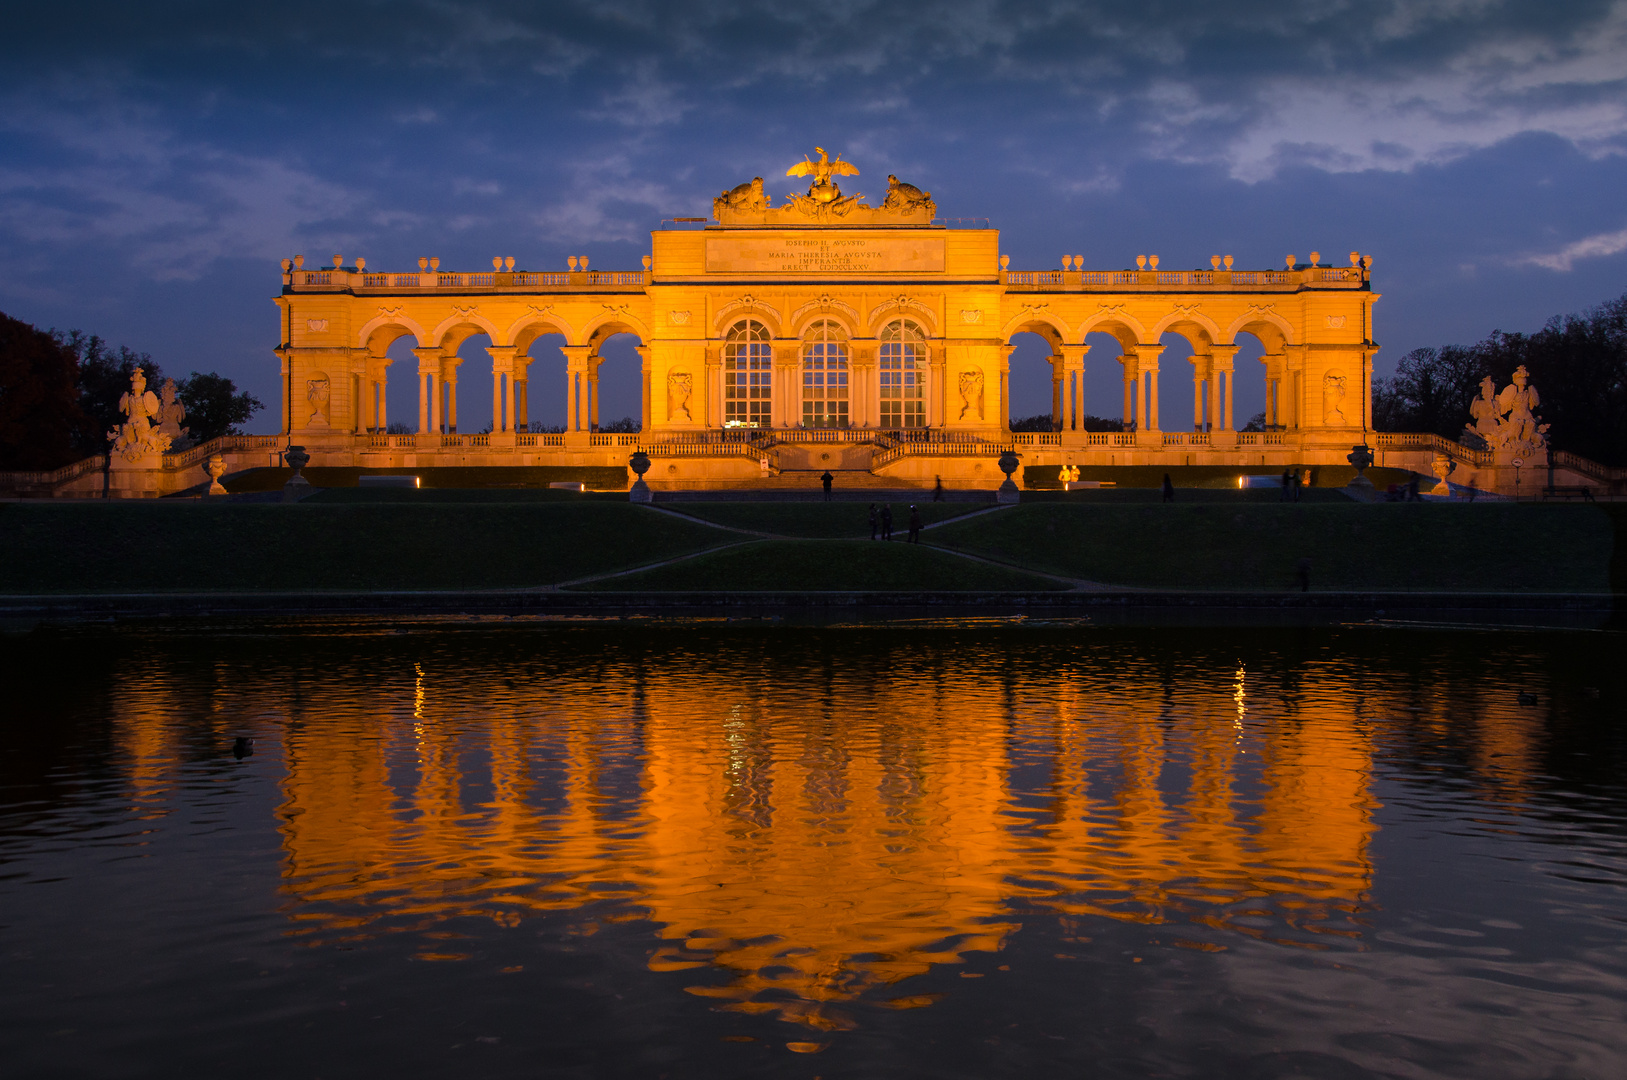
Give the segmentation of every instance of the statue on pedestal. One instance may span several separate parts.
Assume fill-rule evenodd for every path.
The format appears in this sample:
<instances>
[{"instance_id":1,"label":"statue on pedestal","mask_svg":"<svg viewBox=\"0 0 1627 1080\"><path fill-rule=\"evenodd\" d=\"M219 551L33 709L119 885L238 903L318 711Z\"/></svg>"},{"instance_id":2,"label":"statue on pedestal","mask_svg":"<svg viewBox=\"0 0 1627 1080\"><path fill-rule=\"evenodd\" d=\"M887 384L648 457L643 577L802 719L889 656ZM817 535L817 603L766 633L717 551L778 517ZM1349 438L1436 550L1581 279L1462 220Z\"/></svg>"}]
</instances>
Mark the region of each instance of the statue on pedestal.
<instances>
[{"instance_id":1,"label":"statue on pedestal","mask_svg":"<svg viewBox=\"0 0 1627 1080\"><path fill-rule=\"evenodd\" d=\"M1524 459L1528 465L1545 459L1549 426L1538 422L1535 411L1540 405L1540 397L1535 387L1530 385L1528 371L1522 364L1513 374L1511 383L1498 394L1491 376L1481 381L1481 394L1469 406L1474 425L1465 425L1462 442L1477 449L1488 449L1504 457Z\"/></svg>"},{"instance_id":2,"label":"statue on pedestal","mask_svg":"<svg viewBox=\"0 0 1627 1080\"><path fill-rule=\"evenodd\" d=\"M152 420L160 415L161 405L157 395L146 389L146 380L142 369L138 367L131 374L131 390L120 396L119 409L128 418L120 426L109 431L106 436L112 444L112 453L133 463L151 455L161 454L170 449L172 437L153 426Z\"/></svg>"}]
</instances>

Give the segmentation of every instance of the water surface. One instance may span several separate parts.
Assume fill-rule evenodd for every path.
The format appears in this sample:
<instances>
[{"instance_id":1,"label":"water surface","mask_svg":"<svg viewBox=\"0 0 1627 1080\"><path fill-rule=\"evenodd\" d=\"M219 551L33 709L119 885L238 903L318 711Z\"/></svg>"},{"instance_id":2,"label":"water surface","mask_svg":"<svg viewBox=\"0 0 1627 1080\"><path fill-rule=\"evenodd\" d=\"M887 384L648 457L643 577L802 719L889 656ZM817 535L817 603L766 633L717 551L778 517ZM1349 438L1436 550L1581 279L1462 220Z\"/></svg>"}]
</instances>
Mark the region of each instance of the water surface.
<instances>
[{"instance_id":1,"label":"water surface","mask_svg":"<svg viewBox=\"0 0 1627 1080\"><path fill-rule=\"evenodd\" d=\"M388 623L311 621L38 634L7 643L7 685L33 688L0 727L0 1059L8 1076L742 1076L1613 1077L1627 1072L1627 878L1621 636L1590 631L1136 628L1020 625L819 629L767 624Z\"/></svg>"}]
</instances>

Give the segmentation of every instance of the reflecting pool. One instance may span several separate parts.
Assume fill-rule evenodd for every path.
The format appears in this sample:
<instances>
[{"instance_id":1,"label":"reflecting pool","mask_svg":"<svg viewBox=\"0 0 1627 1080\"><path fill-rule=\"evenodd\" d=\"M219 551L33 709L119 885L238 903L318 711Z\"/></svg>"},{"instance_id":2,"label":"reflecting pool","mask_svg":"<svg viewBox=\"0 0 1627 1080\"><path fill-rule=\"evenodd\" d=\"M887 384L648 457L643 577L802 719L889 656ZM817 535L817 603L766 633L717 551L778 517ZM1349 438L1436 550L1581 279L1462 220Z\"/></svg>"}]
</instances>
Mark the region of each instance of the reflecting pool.
<instances>
[{"instance_id":1,"label":"reflecting pool","mask_svg":"<svg viewBox=\"0 0 1627 1080\"><path fill-rule=\"evenodd\" d=\"M5 642L12 704L0 729L0 1061L7 1076L1141 1077L1611 1077L1627 1074L1627 682L1619 633L1425 628L1120 628L1024 623L813 628L770 623L300 621L43 632Z\"/></svg>"}]
</instances>

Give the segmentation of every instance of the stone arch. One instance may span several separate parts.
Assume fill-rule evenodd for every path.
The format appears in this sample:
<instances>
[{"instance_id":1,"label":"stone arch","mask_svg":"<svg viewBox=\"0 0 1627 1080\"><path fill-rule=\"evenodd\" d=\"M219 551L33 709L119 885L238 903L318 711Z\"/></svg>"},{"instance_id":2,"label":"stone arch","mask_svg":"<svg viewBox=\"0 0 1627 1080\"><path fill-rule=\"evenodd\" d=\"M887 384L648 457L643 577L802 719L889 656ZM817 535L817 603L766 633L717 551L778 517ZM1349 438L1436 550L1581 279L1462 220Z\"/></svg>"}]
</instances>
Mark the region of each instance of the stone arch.
<instances>
[{"instance_id":1,"label":"stone arch","mask_svg":"<svg viewBox=\"0 0 1627 1080\"><path fill-rule=\"evenodd\" d=\"M1221 341L1222 332L1217 324L1204 313L1188 308L1175 310L1164 316L1149 331L1151 341L1158 341L1165 332L1175 333L1187 339L1196 351ZM1198 332L1192 332L1188 327L1196 327Z\"/></svg>"},{"instance_id":2,"label":"stone arch","mask_svg":"<svg viewBox=\"0 0 1627 1080\"><path fill-rule=\"evenodd\" d=\"M1233 342L1238 332L1247 331L1260 338L1268 350L1279 351L1283 346L1297 344L1292 324L1270 307L1252 307L1236 319L1226 330L1219 342L1229 344Z\"/></svg>"},{"instance_id":3,"label":"stone arch","mask_svg":"<svg viewBox=\"0 0 1627 1080\"><path fill-rule=\"evenodd\" d=\"M1056 352L1063 343L1068 343L1068 328L1063 321L1047 312L1026 311L1014 317L1006 323L1001 332L1001 341L1009 345L1013 337L1020 333L1034 333L1045 339Z\"/></svg>"},{"instance_id":4,"label":"stone arch","mask_svg":"<svg viewBox=\"0 0 1627 1080\"><path fill-rule=\"evenodd\" d=\"M563 335L567 342L575 340L575 331L568 322L548 309L540 311L533 309L515 321L509 328L507 337L503 341L516 348L519 353L526 354L538 338L553 334ZM500 341L494 337L494 342Z\"/></svg>"},{"instance_id":5,"label":"stone arch","mask_svg":"<svg viewBox=\"0 0 1627 1080\"><path fill-rule=\"evenodd\" d=\"M417 322L399 314L385 314L381 313L362 327L357 336L357 347L366 348L374 356L382 356L393 342L403 336L413 336L417 345L428 345L431 339Z\"/></svg>"},{"instance_id":6,"label":"stone arch","mask_svg":"<svg viewBox=\"0 0 1627 1080\"><path fill-rule=\"evenodd\" d=\"M748 295L725 304L716 311L713 318L714 336L721 337L733 326L747 318L753 318L763 323L774 338L782 337L782 319L780 313L771 306Z\"/></svg>"},{"instance_id":7,"label":"stone arch","mask_svg":"<svg viewBox=\"0 0 1627 1080\"><path fill-rule=\"evenodd\" d=\"M939 337L938 321L934 312L927 305L907 297L901 297L883 303L872 309L867 320L867 334L876 337L885 326L899 319L907 319L919 325L928 339L935 339Z\"/></svg>"},{"instance_id":8,"label":"stone arch","mask_svg":"<svg viewBox=\"0 0 1627 1080\"><path fill-rule=\"evenodd\" d=\"M590 323L583 331L582 344L586 345L596 352L603 343L610 338L622 334L631 334L639 339L640 344L648 344L649 334L643 326L635 320L608 316Z\"/></svg>"},{"instance_id":9,"label":"stone arch","mask_svg":"<svg viewBox=\"0 0 1627 1080\"><path fill-rule=\"evenodd\" d=\"M820 321L830 321L842 327L849 337L862 337L864 327L860 313L848 304L828 298L823 298L803 304L794 311L788 324L792 335L800 340L807 332L809 327Z\"/></svg>"},{"instance_id":10,"label":"stone arch","mask_svg":"<svg viewBox=\"0 0 1627 1080\"><path fill-rule=\"evenodd\" d=\"M1156 343L1157 337L1149 337L1145 327L1121 308L1108 309L1104 308L1086 319L1079 328L1077 340L1082 343L1090 333L1108 333L1117 340L1124 351L1129 352L1141 343Z\"/></svg>"},{"instance_id":11,"label":"stone arch","mask_svg":"<svg viewBox=\"0 0 1627 1080\"><path fill-rule=\"evenodd\" d=\"M493 343L501 339L501 332L491 321L472 309L461 311L456 310L436 327L425 344L438 344L447 351L454 352L464 339L479 333L485 333ZM453 337L454 332L467 329L461 336Z\"/></svg>"},{"instance_id":12,"label":"stone arch","mask_svg":"<svg viewBox=\"0 0 1627 1080\"><path fill-rule=\"evenodd\" d=\"M629 333L638 337L642 343L648 343L651 337L648 327L625 306L611 309L607 305L607 310L590 320L582 328L579 344L584 344L595 348L606 339L617 334Z\"/></svg>"}]
</instances>

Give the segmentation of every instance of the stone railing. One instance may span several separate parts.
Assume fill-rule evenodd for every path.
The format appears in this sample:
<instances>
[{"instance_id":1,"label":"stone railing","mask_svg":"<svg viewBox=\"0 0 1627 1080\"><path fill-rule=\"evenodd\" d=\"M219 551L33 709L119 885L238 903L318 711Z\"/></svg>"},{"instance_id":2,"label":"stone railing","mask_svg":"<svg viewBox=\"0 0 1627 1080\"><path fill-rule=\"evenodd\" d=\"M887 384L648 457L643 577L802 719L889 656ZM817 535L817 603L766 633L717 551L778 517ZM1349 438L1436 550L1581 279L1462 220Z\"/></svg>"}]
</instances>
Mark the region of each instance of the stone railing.
<instances>
[{"instance_id":1,"label":"stone railing","mask_svg":"<svg viewBox=\"0 0 1627 1080\"><path fill-rule=\"evenodd\" d=\"M1567 469L1603 483L1620 483L1627 480L1627 468L1616 466L1608 466L1566 451L1550 451L1549 456L1550 460L1555 467Z\"/></svg>"},{"instance_id":2,"label":"stone railing","mask_svg":"<svg viewBox=\"0 0 1627 1080\"><path fill-rule=\"evenodd\" d=\"M1211 444L1211 435L1206 432L1163 432L1162 437L1162 445L1166 447L1175 446L1207 446Z\"/></svg>"},{"instance_id":3,"label":"stone railing","mask_svg":"<svg viewBox=\"0 0 1627 1080\"><path fill-rule=\"evenodd\" d=\"M872 440L883 449L872 457L871 467L872 471L890 464L906 456L996 457L1008 450L1015 450L1017 444L992 442L971 433L953 432L932 429L905 429L880 433Z\"/></svg>"},{"instance_id":4,"label":"stone railing","mask_svg":"<svg viewBox=\"0 0 1627 1080\"><path fill-rule=\"evenodd\" d=\"M14 491L38 489L50 490L78 479L87 473L106 469L109 459L104 455L96 455L66 465L55 470L0 472L0 491Z\"/></svg>"},{"instance_id":5,"label":"stone railing","mask_svg":"<svg viewBox=\"0 0 1627 1080\"><path fill-rule=\"evenodd\" d=\"M1433 433L1412 433L1376 432L1373 436L1376 448L1382 450L1405 450L1412 449L1425 450L1445 454L1453 460L1479 467L1490 467L1494 461L1494 453L1472 448Z\"/></svg>"},{"instance_id":6,"label":"stone railing","mask_svg":"<svg viewBox=\"0 0 1627 1080\"><path fill-rule=\"evenodd\" d=\"M641 437L638 433L594 433L590 435L589 445L595 447L637 447Z\"/></svg>"},{"instance_id":7,"label":"stone railing","mask_svg":"<svg viewBox=\"0 0 1627 1080\"><path fill-rule=\"evenodd\" d=\"M1112 271L1068 270L1038 271L1005 271L1002 275L1005 285L1013 291L1168 291L1173 289L1203 291L1296 291L1303 288L1327 288L1360 289L1369 281L1368 271L1361 267L1304 267L1291 270L1244 271L1240 270L1198 270L1184 271L1147 269Z\"/></svg>"},{"instance_id":8,"label":"stone railing","mask_svg":"<svg viewBox=\"0 0 1627 1080\"><path fill-rule=\"evenodd\" d=\"M1012 435L1014 445L1020 447L1049 446L1061 446L1061 433L1055 432L1048 433L1040 432L1019 432Z\"/></svg>"},{"instance_id":9,"label":"stone railing","mask_svg":"<svg viewBox=\"0 0 1627 1080\"><path fill-rule=\"evenodd\" d=\"M472 290L525 291L584 289L606 289L624 291L631 287L641 289L651 280L647 271L590 271L544 272L509 271L459 272L428 270L417 272L376 272L339 268L322 270L291 270L283 275L284 286L294 291L345 291L375 294L440 291L465 292Z\"/></svg>"},{"instance_id":10,"label":"stone railing","mask_svg":"<svg viewBox=\"0 0 1627 1080\"><path fill-rule=\"evenodd\" d=\"M269 450L281 450L287 443L286 436L274 435L250 436L246 435L226 435L177 453L163 455L163 467L167 470L184 469L203 462L216 453L229 453L234 451L262 449Z\"/></svg>"},{"instance_id":11,"label":"stone railing","mask_svg":"<svg viewBox=\"0 0 1627 1080\"><path fill-rule=\"evenodd\" d=\"M1136 432L1086 432L1086 446L1136 447Z\"/></svg>"},{"instance_id":12,"label":"stone railing","mask_svg":"<svg viewBox=\"0 0 1627 1080\"><path fill-rule=\"evenodd\" d=\"M1238 446L1280 446L1286 443L1285 432L1238 432Z\"/></svg>"}]
</instances>

